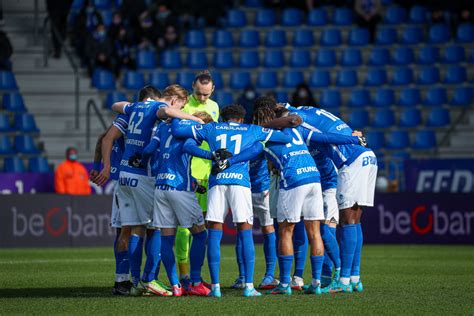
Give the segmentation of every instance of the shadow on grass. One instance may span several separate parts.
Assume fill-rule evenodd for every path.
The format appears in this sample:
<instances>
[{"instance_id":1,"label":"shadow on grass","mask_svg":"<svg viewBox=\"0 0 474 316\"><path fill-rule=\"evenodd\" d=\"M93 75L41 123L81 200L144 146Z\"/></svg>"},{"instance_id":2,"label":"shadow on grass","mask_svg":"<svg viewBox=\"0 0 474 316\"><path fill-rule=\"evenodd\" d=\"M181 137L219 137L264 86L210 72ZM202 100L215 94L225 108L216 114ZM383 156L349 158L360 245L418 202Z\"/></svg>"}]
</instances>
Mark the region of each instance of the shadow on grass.
<instances>
[{"instance_id":1,"label":"shadow on grass","mask_svg":"<svg viewBox=\"0 0 474 316\"><path fill-rule=\"evenodd\" d=\"M49 288L17 288L13 289L5 288L0 289L0 298L55 298L53 297L62 298L71 298L94 297L94 298L101 297L112 297L112 287L71 287L53 288L47 287Z\"/></svg>"}]
</instances>

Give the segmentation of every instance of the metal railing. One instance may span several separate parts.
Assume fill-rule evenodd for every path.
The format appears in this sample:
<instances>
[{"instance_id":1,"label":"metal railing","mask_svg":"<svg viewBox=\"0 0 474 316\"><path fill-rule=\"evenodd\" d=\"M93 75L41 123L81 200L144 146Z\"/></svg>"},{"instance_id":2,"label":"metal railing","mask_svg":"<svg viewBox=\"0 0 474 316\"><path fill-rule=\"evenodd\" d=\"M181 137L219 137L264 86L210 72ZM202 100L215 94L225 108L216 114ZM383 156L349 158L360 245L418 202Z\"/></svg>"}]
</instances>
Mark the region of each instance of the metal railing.
<instances>
[{"instance_id":1,"label":"metal railing","mask_svg":"<svg viewBox=\"0 0 474 316\"><path fill-rule=\"evenodd\" d=\"M90 122L91 118L91 110L93 109L102 126L105 129L103 130L107 129L107 125L96 103L93 99L89 99L87 103L86 110L86 148L89 152L90 148L91 126Z\"/></svg>"},{"instance_id":2,"label":"metal railing","mask_svg":"<svg viewBox=\"0 0 474 316\"><path fill-rule=\"evenodd\" d=\"M448 142L452 133L454 132L456 128L466 116L471 107L469 106L464 106L461 112L456 119L452 122L436 148L437 153L439 152L439 148L442 146L447 145Z\"/></svg>"},{"instance_id":3,"label":"metal railing","mask_svg":"<svg viewBox=\"0 0 474 316\"><path fill-rule=\"evenodd\" d=\"M60 39L61 47L65 54L73 71L74 75L75 85L74 95L75 101L75 129L79 129L80 127L79 117L80 107L79 108L80 82L79 67L76 63L74 59L73 54L69 49L64 40L55 26L50 21L49 15L44 19L43 26L43 66L48 67L49 54L50 46L49 26L56 37Z\"/></svg>"}]
</instances>

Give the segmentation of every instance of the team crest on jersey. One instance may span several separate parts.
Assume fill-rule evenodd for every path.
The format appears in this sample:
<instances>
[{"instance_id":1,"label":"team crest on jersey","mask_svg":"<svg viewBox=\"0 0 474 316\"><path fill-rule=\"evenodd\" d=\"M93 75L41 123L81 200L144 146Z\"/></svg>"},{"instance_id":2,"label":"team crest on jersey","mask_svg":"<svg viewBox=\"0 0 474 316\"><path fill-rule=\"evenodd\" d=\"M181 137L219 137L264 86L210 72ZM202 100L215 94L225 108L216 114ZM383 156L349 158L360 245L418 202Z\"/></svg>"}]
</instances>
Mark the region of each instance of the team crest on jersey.
<instances>
[{"instance_id":1,"label":"team crest on jersey","mask_svg":"<svg viewBox=\"0 0 474 316\"><path fill-rule=\"evenodd\" d=\"M204 127L201 125L196 125L195 128L196 130L200 130Z\"/></svg>"},{"instance_id":2,"label":"team crest on jersey","mask_svg":"<svg viewBox=\"0 0 474 316\"><path fill-rule=\"evenodd\" d=\"M266 133L270 133L270 129L268 128L262 128L262 132Z\"/></svg>"}]
</instances>

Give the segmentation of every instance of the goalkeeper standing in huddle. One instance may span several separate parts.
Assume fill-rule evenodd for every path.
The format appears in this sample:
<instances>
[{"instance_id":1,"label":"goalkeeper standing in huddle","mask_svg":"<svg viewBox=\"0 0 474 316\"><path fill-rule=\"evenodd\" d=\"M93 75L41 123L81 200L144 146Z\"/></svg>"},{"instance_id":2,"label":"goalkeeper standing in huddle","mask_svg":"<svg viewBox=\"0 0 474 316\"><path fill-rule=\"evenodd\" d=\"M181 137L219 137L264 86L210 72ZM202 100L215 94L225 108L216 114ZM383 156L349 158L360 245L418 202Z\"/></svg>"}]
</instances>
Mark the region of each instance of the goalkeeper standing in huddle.
<instances>
[{"instance_id":1,"label":"goalkeeper standing in huddle","mask_svg":"<svg viewBox=\"0 0 474 316\"><path fill-rule=\"evenodd\" d=\"M197 74L192 84L193 93L189 98L187 103L183 109L183 112L190 114L200 111L208 113L216 123L219 117L219 107L217 103L210 99L215 87L214 82L208 70ZM178 228L176 235L176 255L178 263L180 281L183 287L187 288L189 283L189 257L190 241L191 235L189 230L184 228ZM203 186L207 189L209 176L212 165L212 161L193 157L191 165L192 176ZM207 193L196 193L198 201L204 213L207 209ZM205 141L200 148L205 150L209 150L209 146Z\"/></svg>"}]
</instances>

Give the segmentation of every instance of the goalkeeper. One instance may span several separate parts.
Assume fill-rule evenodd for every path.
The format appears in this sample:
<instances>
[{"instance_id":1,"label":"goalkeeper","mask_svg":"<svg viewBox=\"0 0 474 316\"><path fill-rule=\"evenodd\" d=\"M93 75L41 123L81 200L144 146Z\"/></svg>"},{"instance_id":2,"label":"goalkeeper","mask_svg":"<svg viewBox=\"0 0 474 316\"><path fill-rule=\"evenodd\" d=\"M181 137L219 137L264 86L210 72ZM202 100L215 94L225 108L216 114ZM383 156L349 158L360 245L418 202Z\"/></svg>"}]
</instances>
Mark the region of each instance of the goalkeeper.
<instances>
[{"instance_id":1,"label":"goalkeeper","mask_svg":"<svg viewBox=\"0 0 474 316\"><path fill-rule=\"evenodd\" d=\"M193 94L189 97L188 102L183 109L184 113L193 114L196 112L206 112L212 117L213 121L218 121L219 115L219 107L217 103L210 99L215 87L211 76L208 71L203 71L196 76L193 82ZM178 227L175 246L179 272L180 283L187 289L189 282L189 253L191 238L190 230ZM202 187L208 188L208 179L212 165L212 161L193 157L191 165L192 175ZM207 209L207 193L196 193L197 199L204 213ZM209 146L205 141L200 148L209 150Z\"/></svg>"}]
</instances>

